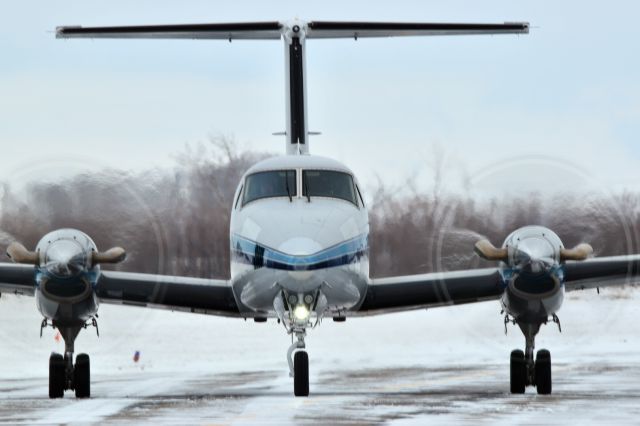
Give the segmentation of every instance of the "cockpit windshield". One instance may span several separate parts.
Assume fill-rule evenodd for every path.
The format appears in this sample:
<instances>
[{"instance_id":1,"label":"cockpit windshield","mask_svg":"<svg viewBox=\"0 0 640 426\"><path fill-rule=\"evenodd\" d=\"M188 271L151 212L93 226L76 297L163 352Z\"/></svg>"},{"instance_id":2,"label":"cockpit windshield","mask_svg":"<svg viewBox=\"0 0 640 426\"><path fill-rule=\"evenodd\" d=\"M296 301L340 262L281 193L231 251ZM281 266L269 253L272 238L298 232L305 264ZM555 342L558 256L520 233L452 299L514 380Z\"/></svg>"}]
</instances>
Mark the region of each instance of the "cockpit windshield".
<instances>
[{"instance_id":1,"label":"cockpit windshield","mask_svg":"<svg viewBox=\"0 0 640 426\"><path fill-rule=\"evenodd\" d=\"M293 197L297 195L296 174L295 170L281 170L277 171L271 171L254 173L246 177L244 186L243 205L258 199L274 197Z\"/></svg>"},{"instance_id":2,"label":"cockpit windshield","mask_svg":"<svg viewBox=\"0 0 640 426\"><path fill-rule=\"evenodd\" d=\"M303 170L302 179L302 188L304 197L312 197L316 196L323 197L339 198L351 202L357 206L355 187L352 176L350 174L342 172L325 170Z\"/></svg>"}]
</instances>

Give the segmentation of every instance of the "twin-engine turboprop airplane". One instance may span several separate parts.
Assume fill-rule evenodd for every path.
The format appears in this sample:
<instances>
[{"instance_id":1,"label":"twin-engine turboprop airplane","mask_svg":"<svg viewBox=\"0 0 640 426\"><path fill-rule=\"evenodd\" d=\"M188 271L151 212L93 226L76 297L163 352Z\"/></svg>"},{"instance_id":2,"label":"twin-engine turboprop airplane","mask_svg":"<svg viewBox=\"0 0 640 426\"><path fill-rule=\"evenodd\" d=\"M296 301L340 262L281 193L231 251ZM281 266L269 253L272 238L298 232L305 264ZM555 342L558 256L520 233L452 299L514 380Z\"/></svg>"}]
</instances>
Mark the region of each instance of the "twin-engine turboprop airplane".
<instances>
[{"instance_id":1,"label":"twin-engine turboprop airplane","mask_svg":"<svg viewBox=\"0 0 640 426\"><path fill-rule=\"evenodd\" d=\"M119 303L241 318L253 318L258 322L277 317L295 339L287 354L296 397L309 395L308 355L305 349L306 332L328 317L340 322L351 316L370 315L500 299L507 318L518 324L526 337L525 351L516 350L511 353L511 392L524 393L526 385L536 386L539 394L551 393L551 360L549 352L541 349L534 358L534 339L541 325L556 319L566 291L623 284L638 275L640 255L591 259L592 248L585 243L567 250L554 232L541 226L524 227L513 232L499 249L483 239L474 248L482 258L499 262L496 268L369 279L369 232L368 215L359 183L349 168L332 159L309 155L306 108L304 47L306 38L364 37L426 35L527 33L527 23L479 24L332 22L294 21L233 24L172 25L98 28L62 27L57 29L57 37L130 38L283 39L285 45L287 120L287 155L260 161L244 174L235 193L230 226L231 278L227 281L100 270L100 264L124 261L125 251L116 247L101 253L87 234L73 229L60 229L43 237L33 252L16 242L8 246L7 253L17 264L0 264L0 291L34 295L45 326L50 324L59 329L65 341L65 353L50 356L49 397L59 398L70 388L80 397L90 397L89 357L85 354L74 355L74 340L82 328L96 323L99 302Z\"/></svg>"}]
</instances>

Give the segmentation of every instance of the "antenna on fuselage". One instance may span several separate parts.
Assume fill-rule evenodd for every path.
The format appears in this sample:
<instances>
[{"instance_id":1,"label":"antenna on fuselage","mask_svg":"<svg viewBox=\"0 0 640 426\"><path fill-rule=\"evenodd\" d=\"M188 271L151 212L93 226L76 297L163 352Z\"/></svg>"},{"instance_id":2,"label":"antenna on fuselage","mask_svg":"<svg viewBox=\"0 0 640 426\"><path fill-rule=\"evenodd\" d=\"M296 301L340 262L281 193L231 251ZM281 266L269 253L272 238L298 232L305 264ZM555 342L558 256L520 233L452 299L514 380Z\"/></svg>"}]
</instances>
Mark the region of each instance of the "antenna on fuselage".
<instances>
[{"instance_id":1,"label":"antenna on fuselage","mask_svg":"<svg viewBox=\"0 0 640 426\"><path fill-rule=\"evenodd\" d=\"M372 37L419 36L469 35L490 34L525 34L529 32L529 24L524 22L495 24L439 23L358 22L305 21L294 20L290 22L262 22L135 26L83 27L75 26L57 27L56 38L135 38L158 39L207 39L234 40L283 39L285 48L285 78L286 128L287 154L309 154L308 136L314 132L308 132L306 85L305 41L309 38L326 39L339 38L350 38L355 39Z\"/></svg>"}]
</instances>

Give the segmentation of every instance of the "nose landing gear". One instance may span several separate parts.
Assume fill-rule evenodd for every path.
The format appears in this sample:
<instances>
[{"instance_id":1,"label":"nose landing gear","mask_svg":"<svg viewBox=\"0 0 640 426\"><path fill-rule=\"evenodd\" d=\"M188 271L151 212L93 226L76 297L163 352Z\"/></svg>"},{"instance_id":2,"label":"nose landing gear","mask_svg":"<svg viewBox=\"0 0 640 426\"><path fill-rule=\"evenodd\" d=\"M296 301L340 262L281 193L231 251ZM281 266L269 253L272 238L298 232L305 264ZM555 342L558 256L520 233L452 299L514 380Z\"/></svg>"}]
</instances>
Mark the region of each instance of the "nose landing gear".
<instances>
[{"instance_id":1,"label":"nose landing gear","mask_svg":"<svg viewBox=\"0 0 640 426\"><path fill-rule=\"evenodd\" d=\"M293 329L293 333L297 339L289 348L287 352L288 362L290 371L289 376L294 378L294 395L297 397L305 397L309 395L309 360L307 352L304 350L305 346L304 339L306 335L306 330L303 328Z\"/></svg>"},{"instance_id":2,"label":"nose landing gear","mask_svg":"<svg viewBox=\"0 0 640 426\"><path fill-rule=\"evenodd\" d=\"M310 321L311 314L316 308L320 295L320 291L316 289L315 293L307 293L291 294L284 290L274 299L273 305L279 320L292 337L292 343L288 349L287 353L287 357L289 369L289 376L294 379L294 395L297 397L307 397L309 394L309 359L305 344L306 331L309 327L313 328L318 325L321 319L321 315L316 313L316 319L315 324Z\"/></svg>"}]
</instances>

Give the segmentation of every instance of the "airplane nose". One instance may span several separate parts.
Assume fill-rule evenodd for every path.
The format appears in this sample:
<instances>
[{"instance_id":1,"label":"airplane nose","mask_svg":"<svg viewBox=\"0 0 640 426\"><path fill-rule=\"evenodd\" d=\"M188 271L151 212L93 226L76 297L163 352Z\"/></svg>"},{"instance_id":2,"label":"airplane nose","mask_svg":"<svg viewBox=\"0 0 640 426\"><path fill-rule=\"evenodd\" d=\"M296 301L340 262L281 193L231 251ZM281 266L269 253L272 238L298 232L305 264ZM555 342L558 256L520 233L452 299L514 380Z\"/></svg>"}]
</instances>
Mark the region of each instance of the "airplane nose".
<instances>
[{"instance_id":1,"label":"airplane nose","mask_svg":"<svg viewBox=\"0 0 640 426\"><path fill-rule=\"evenodd\" d=\"M76 275L84 270L87 264L87 256L84 249L78 242L71 240L59 240L51 243L47 248L45 254L45 262L44 266L47 272L57 277L66 278Z\"/></svg>"},{"instance_id":2,"label":"airplane nose","mask_svg":"<svg viewBox=\"0 0 640 426\"><path fill-rule=\"evenodd\" d=\"M310 238L302 237L298 237L296 238L292 238L287 240L277 247L278 250L284 253L295 256L304 256L313 254L318 252L323 249L322 245L318 242Z\"/></svg>"}]
</instances>

